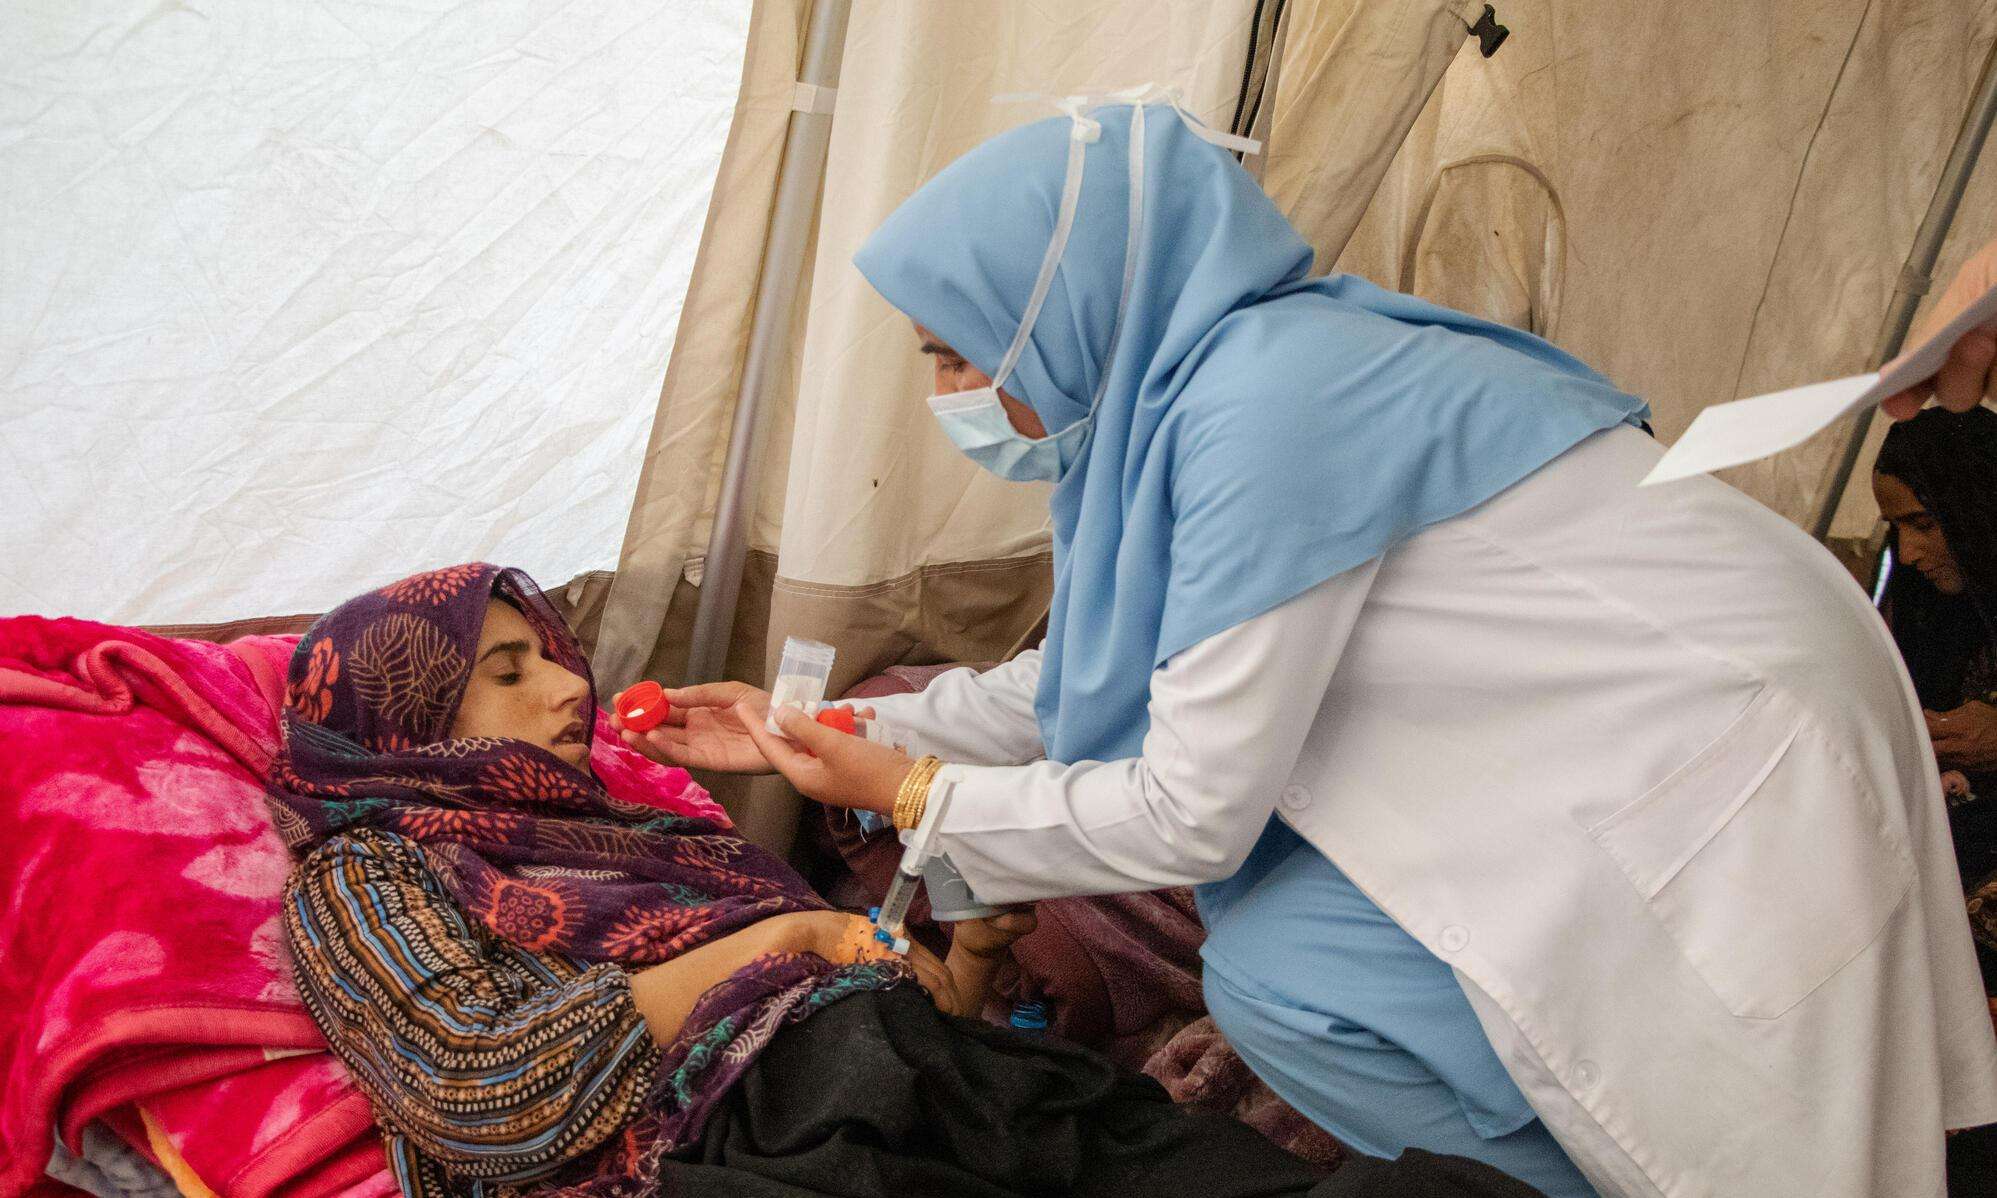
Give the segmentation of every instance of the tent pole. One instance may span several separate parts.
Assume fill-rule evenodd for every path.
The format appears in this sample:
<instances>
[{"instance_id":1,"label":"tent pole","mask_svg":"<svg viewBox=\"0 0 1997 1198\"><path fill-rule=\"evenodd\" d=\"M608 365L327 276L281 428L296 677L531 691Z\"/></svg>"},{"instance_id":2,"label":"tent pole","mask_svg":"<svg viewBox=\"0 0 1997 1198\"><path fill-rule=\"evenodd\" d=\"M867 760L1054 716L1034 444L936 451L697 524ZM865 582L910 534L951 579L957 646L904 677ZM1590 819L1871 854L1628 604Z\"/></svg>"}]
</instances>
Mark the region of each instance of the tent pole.
<instances>
[{"instance_id":1,"label":"tent pole","mask_svg":"<svg viewBox=\"0 0 1997 1198\"><path fill-rule=\"evenodd\" d=\"M802 103L790 118L745 359L740 392L730 434L714 524L705 558L685 680L689 684L720 679L732 634L756 497L756 481L769 402L791 339L798 284L822 186L833 114ZM797 79L812 88L837 89L851 0L815 0Z\"/></svg>"},{"instance_id":2,"label":"tent pole","mask_svg":"<svg viewBox=\"0 0 1997 1198\"><path fill-rule=\"evenodd\" d=\"M1997 42L1993 42L1978 84L1900 276L1869 369L1877 369L1900 351L1922 298L1931 287L1933 270L1984 144L1997 118ZM1847 428L1828 487L1812 522L1811 533L1820 542L1826 541L1876 414L1868 407Z\"/></svg>"}]
</instances>

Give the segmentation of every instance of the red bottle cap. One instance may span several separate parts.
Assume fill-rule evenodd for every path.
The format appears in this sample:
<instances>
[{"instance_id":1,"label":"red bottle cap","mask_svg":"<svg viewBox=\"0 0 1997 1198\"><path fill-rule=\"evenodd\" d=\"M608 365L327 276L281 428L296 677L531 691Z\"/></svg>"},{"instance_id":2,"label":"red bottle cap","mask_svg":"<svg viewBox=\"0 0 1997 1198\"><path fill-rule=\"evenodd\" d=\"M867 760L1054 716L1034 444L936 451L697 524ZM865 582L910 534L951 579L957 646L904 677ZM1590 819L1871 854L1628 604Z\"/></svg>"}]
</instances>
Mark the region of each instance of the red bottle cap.
<instances>
[{"instance_id":1,"label":"red bottle cap","mask_svg":"<svg viewBox=\"0 0 1997 1198\"><path fill-rule=\"evenodd\" d=\"M850 708L826 708L817 713L816 720L821 724L849 735L857 734L856 718Z\"/></svg>"},{"instance_id":2,"label":"red bottle cap","mask_svg":"<svg viewBox=\"0 0 1997 1198\"><path fill-rule=\"evenodd\" d=\"M671 709L660 684L652 681L643 681L618 694L614 701L614 707L625 728L637 732L644 732L654 728L664 721Z\"/></svg>"}]
</instances>

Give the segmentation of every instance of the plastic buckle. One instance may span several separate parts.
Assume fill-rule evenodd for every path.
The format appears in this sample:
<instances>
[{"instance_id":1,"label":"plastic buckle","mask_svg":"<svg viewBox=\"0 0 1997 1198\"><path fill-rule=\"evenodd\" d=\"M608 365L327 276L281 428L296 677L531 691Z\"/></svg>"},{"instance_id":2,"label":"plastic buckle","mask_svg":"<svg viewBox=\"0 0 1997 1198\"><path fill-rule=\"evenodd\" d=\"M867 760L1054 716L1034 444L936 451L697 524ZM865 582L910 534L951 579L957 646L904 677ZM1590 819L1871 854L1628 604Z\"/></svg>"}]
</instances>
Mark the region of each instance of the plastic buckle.
<instances>
[{"instance_id":1,"label":"plastic buckle","mask_svg":"<svg viewBox=\"0 0 1997 1198\"><path fill-rule=\"evenodd\" d=\"M1486 4L1478 21L1469 28L1468 33L1479 38L1481 55L1485 58L1492 58L1508 37L1510 32L1507 27L1497 23L1494 6Z\"/></svg>"}]
</instances>

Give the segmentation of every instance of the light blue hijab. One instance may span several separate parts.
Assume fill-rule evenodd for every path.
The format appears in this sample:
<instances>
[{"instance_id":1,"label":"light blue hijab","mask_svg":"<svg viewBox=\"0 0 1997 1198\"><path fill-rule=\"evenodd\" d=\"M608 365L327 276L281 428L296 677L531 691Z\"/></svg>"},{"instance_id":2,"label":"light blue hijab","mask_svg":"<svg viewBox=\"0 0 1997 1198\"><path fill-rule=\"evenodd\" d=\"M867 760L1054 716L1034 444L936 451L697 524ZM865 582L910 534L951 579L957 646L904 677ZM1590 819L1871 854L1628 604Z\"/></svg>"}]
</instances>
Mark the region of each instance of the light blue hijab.
<instances>
[{"instance_id":1,"label":"light blue hijab","mask_svg":"<svg viewBox=\"0 0 1997 1198\"><path fill-rule=\"evenodd\" d=\"M1052 289L1005 391L1029 403L1051 433L1089 417L1091 398L1102 390L1086 445L1052 492L1055 586L1036 709L1049 759L1062 763L1129 758L1142 752L1152 671L1173 655L1369 560L1423 528L1481 504L1596 431L1646 417L1647 406L1540 338L1345 277L1307 279L1312 251L1230 154L1196 136L1167 105L1145 111L1143 213L1131 248L1128 156L1132 106L1096 109L1102 136L1089 146L1076 221ZM1056 224L1072 123L1062 116L1002 133L951 164L895 210L854 259L865 277L890 303L991 375L1013 339ZM1137 254L1129 304L1117 325L1128 248Z\"/></svg>"}]
</instances>

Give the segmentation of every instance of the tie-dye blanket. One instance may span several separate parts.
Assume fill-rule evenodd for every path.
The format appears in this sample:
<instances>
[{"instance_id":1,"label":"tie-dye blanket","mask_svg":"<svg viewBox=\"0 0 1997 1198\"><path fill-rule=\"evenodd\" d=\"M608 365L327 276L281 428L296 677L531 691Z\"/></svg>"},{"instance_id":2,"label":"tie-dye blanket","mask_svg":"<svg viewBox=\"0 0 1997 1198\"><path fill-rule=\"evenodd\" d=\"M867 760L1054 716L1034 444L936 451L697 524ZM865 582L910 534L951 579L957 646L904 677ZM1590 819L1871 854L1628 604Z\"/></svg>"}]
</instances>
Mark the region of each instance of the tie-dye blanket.
<instances>
[{"instance_id":1,"label":"tie-dye blanket","mask_svg":"<svg viewBox=\"0 0 1997 1198\"><path fill-rule=\"evenodd\" d=\"M385 1168L368 1108L325 1046L292 987L277 903L291 862L267 815L261 778L273 751L289 639L257 638L227 646L171 640L79 620L0 619L0 887L0 1085L0 1192L22 1192L43 1172L56 1130L74 1148L90 1121L141 1107L156 1120L198 1175L224 1195L327 1195L365 1182Z\"/></svg>"},{"instance_id":2,"label":"tie-dye blanket","mask_svg":"<svg viewBox=\"0 0 1997 1198\"><path fill-rule=\"evenodd\" d=\"M291 862L270 821L262 780L276 750L288 663L297 638L251 637L224 645L178 640L76 619L0 618L0 1003L0 1194L24 1193L39 1185L56 1133L74 1150L93 1120L161 1135L190 1171L224 1198L369 1198L394 1191L370 1109L311 1021L294 988L277 906ZM600 715L591 766L607 788L638 803L665 789L662 769L623 746ZM698 813L726 827L723 810L705 802Z\"/></svg>"}]
</instances>

